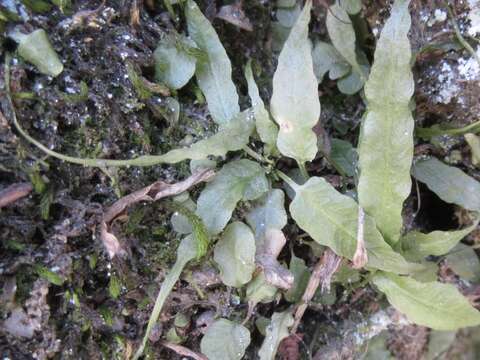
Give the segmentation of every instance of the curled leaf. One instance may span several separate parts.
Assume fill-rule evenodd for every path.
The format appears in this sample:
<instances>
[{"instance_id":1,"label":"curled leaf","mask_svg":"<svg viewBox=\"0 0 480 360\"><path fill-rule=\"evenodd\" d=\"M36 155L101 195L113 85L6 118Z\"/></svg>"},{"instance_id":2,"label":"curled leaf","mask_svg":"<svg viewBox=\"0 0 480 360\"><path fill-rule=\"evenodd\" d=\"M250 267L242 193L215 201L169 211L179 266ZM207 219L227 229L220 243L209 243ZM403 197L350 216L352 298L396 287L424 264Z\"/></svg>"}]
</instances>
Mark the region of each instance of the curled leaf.
<instances>
[{"instance_id":1,"label":"curled leaf","mask_svg":"<svg viewBox=\"0 0 480 360\"><path fill-rule=\"evenodd\" d=\"M282 231L274 228L267 229L265 240L264 247L259 249L255 258L258 265L263 272L268 283L281 289L286 290L290 289L293 285L294 277L292 273L278 262L277 258L286 243L286 239Z\"/></svg>"},{"instance_id":2,"label":"curled leaf","mask_svg":"<svg viewBox=\"0 0 480 360\"><path fill-rule=\"evenodd\" d=\"M395 0L391 13L382 31L375 53L375 60L368 80L365 86L365 95L368 102L367 113L363 120L359 144L359 159L360 175L358 187L359 203L368 215L373 217L381 233L390 244L395 244L399 239L403 222L401 214L404 200L410 195L411 187L410 169L413 156L413 134L414 122L409 105L414 89L414 82L410 64L411 56L410 44L407 36L411 22L408 8L409 0Z\"/></svg>"},{"instance_id":3,"label":"curled leaf","mask_svg":"<svg viewBox=\"0 0 480 360\"><path fill-rule=\"evenodd\" d=\"M112 222L130 206L139 202L144 201L150 202L159 200L169 196L177 195L187 190L191 187L201 182L206 181L212 177L214 173L212 170L204 170L194 174L185 180L174 184L168 184L162 181L158 181L146 187L132 193L119 199L111 206L107 210L102 217L101 226L101 239L110 258L126 254L126 250L121 245L119 241L110 229Z\"/></svg>"},{"instance_id":4,"label":"curled leaf","mask_svg":"<svg viewBox=\"0 0 480 360\"><path fill-rule=\"evenodd\" d=\"M282 154L295 159L300 163L313 160L317 152L316 136L312 129L318 121L320 114L320 105L317 87L317 81L313 69L311 46L308 36L308 25L310 20L311 0L308 0L290 33L279 56L278 63L273 79L273 89L271 101L271 113L280 128L277 140L277 147Z\"/></svg>"}]
</instances>

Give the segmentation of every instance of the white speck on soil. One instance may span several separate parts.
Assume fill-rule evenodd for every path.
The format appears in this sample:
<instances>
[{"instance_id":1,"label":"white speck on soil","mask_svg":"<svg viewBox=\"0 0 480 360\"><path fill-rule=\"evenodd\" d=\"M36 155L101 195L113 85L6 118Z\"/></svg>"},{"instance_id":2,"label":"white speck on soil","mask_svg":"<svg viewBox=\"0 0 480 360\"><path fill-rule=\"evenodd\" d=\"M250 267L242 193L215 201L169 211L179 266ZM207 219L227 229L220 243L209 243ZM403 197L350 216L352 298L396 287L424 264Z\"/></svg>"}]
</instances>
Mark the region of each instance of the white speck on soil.
<instances>
[{"instance_id":1,"label":"white speck on soil","mask_svg":"<svg viewBox=\"0 0 480 360\"><path fill-rule=\"evenodd\" d=\"M457 68L459 75L465 79L470 81L475 80L480 80L480 67L476 59L472 56L468 58L461 58L457 61L459 63ZM476 52L479 57L480 55L480 45Z\"/></svg>"},{"instance_id":2,"label":"white speck on soil","mask_svg":"<svg viewBox=\"0 0 480 360\"><path fill-rule=\"evenodd\" d=\"M468 0L468 4L470 8L470 10L468 14L468 18L470 22L470 26L468 30L468 34L472 36L474 36L480 33L480 0Z\"/></svg>"},{"instance_id":3,"label":"white speck on soil","mask_svg":"<svg viewBox=\"0 0 480 360\"><path fill-rule=\"evenodd\" d=\"M435 99L439 103L449 104L456 96L460 90L459 86L458 86L455 72L451 66L448 62L444 61L442 67L438 76L438 80L439 84L438 94Z\"/></svg>"}]
</instances>

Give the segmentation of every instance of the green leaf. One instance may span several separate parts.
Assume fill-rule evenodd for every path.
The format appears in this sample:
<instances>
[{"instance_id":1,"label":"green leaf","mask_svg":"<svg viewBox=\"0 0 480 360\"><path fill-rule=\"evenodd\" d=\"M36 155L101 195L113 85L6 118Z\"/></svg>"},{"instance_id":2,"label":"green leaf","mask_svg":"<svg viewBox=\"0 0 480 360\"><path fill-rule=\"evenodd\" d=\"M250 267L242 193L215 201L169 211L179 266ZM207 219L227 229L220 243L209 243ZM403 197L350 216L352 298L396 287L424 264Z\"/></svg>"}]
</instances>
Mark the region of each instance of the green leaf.
<instances>
[{"instance_id":1,"label":"green leaf","mask_svg":"<svg viewBox=\"0 0 480 360\"><path fill-rule=\"evenodd\" d=\"M110 295L113 299L117 299L119 296L121 292L121 285L122 287L120 280L117 276L113 275L110 277L109 286L109 291Z\"/></svg>"},{"instance_id":2,"label":"green leaf","mask_svg":"<svg viewBox=\"0 0 480 360\"><path fill-rule=\"evenodd\" d=\"M340 2L340 6L349 14L353 15L359 13L362 8L362 1L360 0L341 0Z\"/></svg>"},{"instance_id":3,"label":"green leaf","mask_svg":"<svg viewBox=\"0 0 480 360\"><path fill-rule=\"evenodd\" d=\"M413 261L421 260L421 259L430 255L433 255L437 256L445 254L451 250L455 245L476 228L479 222L478 217L472 225L461 230L455 231L436 231L426 234L420 232L414 231L407 233L401 240L401 245L405 256Z\"/></svg>"},{"instance_id":4,"label":"green leaf","mask_svg":"<svg viewBox=\"0 0 480 360\"><path fill-rule=\"evenodd\" d=\"M180 277L181 273L188 262L196 257L197 253L197 242L193 235L189 235L183 239L177 250L177 260L165 278L162 284L156 299L154 307L150 316L146 331L141 344L134 355L133 360L137 360L142 355L151 331L158 319L164 304L168 296L172 290L175 284Z\"/></svg>"},{"instance_id":5,"label":"green leaf","mask_svg":"<svg viewBox=\"0 0 480 360\"><path fill-rule=\"evenodd\" d=\"M331 147L330 154L327 160L331 161L335 168L343 175L351 177L355 176L358 157L357 153L350 142L334 138L331 141Z\"/></svg>"},{"instance_id":6,"label":"green leaf","mask_svg":"<svg viewBox=\"0 0 480 360\"><path fill-rule=\"evenodd\" d=\"M256 128L261 140L271 148L274 148L277 139L278 129L275 123L271 120L268 112L265 108L263 101L260 96L259 91L252 72L251 62L250 60L245 68L245 75L248 86L248 91L251 102L256 124Z\"/></svg>"},{"instance_id":7,"label":"green leaf","mask_svg":"<svg viewBox=\"0 0 480 360\"><path fill-rule=\"evenodd\" d=\"M161 159L163 163L177 163L187 159L198 160L204 159L208 156L223 156L230 151L234 151L242 149L248 143L250 134L252 133L254 126L250 110L246 110L236 116L235 120L221 127L217 133L205 139L199 141L185 148L174 149L162 155L152 157L157 159Z\"/></svg>"},{"instance_id":8,"label":"green leaf","mask_svg":"<svg viewBox=\"0 0 480 360\"><path fill-rule=\"evenodd\" d=\"M242 325L233 322L226 319L219 319L209 326L200 343L201 352L208 357L209 360L239 360L243 358L246 349L250 343L250 333L248 329Z\"/></svg>"},{"instance_id":9,"label":"green leaf","mask_svg":"<svg viewBox=\"0 0 480 360\"><path fill-rule=\"evenodd\" d=\"M387 348L386 340L387 342L386 334L382 332L378 335L372 338L368 343L368 349L365 355L361 360L395 360L396 358L392 356L390 352Z\"/></svg>"},{"instance_id":10,"label":"green leaf","mask_svg":"<svg viewBox=\"0 0 480 360\"><path fill-rule=\"evenodd\" d=\"M293 185L296 193L294 199L290 205L290 213L300 228L307 232L317 243L330 247L337 254L352 260L356 249L357 239L357 228L358 206L353 199L336 191L324 178L312 177L303 185ZM405 274L418 270L419 265L408 263L401 255L397 253L386 243L377 229L374 220L369 216L365 214L364 233L365 244L368 256L368 267Z\"/></svg>"},{"instance_id":11,"label":"green leaf","mask_svg":"<svg viewBox=\"0 0 480 360\"><path fill-rule=\"evenodd\" d=\"M273 301L274 297L277 292L277 287L272 285L267 282L264 272L260 272L253 280L248 283L246 290L246 298L249 302L255 305L260 302L268 302Z\"/></svg>"},{"instance_id":12,"label":"green leaf","mask_svg":"<svg viewBox=\"0 0 480 360\"><path fill-rule=\"evenodd\" d=\"M264 340L258 353L260 360L274 360L279 345L281 341L289 335L289 327L293 326L294 320L291 309L280 313L276 312L272 316L270 324L266 327L266 335Z\"/></svg>"},{"instance_id":13,"label":"green leaf","mask_svg":"<svg viewBox=\"0 0 480 360\"><path fill-rule=\"evenodd\" d=\"M404 201L411 191L410 169L413 156L413 133L414 123L409 106L414 88L413 76L410 68L411 50L407 35L411 23L408 8L409 0L395 0L391 14L382 31L375 53L375 60L368 80L365 86L365 93L368 103L366 115L363 120L359 143L359 159L360 175L358 189L359 203L369 215L374 217L379 229L390 244L396 243L399 239L403 221L401 214Z\"/></svg>"},{"instance_id":14,"label":"green leaf","mask_svg":"<svg viewBox=\"0 0 480 360\"><path fill-rule=\"evenodd\" d=\"M257 201L255 206L246 216L246 221L254 231L257 247L262 247L264 244L266 232L269 229L277 229L281 230L287 223L287 216L284 204L284 194L282 190L278 189L271 189L268 193L263 196Z\"/></svg>"},{"instance_id":15,"label":"green leaf","mask_svg":"<svg viewBox=\"0 0 480 360\"><path fill-rule=\"evenodd\" d=\"M473 308L469 302L453 285L436 282L422 283L408 277L400 276L390 273L379 273L374 274L373 282L380 290L385 293L390 303L399 311L405 314L409 320L417 324L439 330L453 330L464 327L471 326L475 326L480 324L480 312Z\"/></svg>"},{"instance_id":16,"label":"green leaf","mask_svg":"<svg viewBox=\"0 0 480 360\"><path fill-rule=\"evenodd\" d=\"M329 78L333 80L340 78L350 73L351 67L334 46L328 43L317 40L312 51L313 65L314 72L319 83L321 83L325 74L329 71Z\"/></svg>"},{"instance_id":17,"label":"green leaf","mask_svg":"<svg viewBox=\"0 0 480 360\"><path fill-rule=\"evenodd\" d=\"M431 330L429 336L428 351L425 356L425 360L434 360L447 359L445 356L447 352L450 347L454 343L456 336L457 331L447 331Z\"/></svg>"},{"instance_id":18,"label":"green leaf","mask_svg":"<svg viewBox=\"0 0 480 360\"><path fill-rule=\"evenodd\" d=\"M337 85L339 91L343 93L348 95L352 95L356 93L361 90L365 82L366 78L368 74L369 67L365 65L360 65L360 68L364 75L355 71L350 72L348 75L338 80Z\"/></svg>"},{"instance_id":19,"label":"green leaf","mask_svg":"<svg viewBox=\"0 0 480 360\"><path fill-rule=\"evenodd\" d=\"M18 32L9 35L19 42L18 53L21 57L32 64L43 74L55 77L59 75L63 70L63 65L54 49L53 48L49 40L46 32L42 29L38 29L27 35Z\"/></svg>"},{"instance_id":20,"label":"green leaf","mask_svg":"<svg viewBox=\"0 0 480 360\"><path fill-rule=\"evenodd\" d=\"M168 206L177 213L182 214L191 226L191 231L194 236L197 243L197 259L199 259L205 255L207 251L210 240L207 229L206 228L199 216L196 215L195 212L177 202L171 202Z\"/></svg>"},{"instance_id":21,"label":"green leaf","mask_svg":"<svg viewBox=\"0 0 480 360\"><path fill-rule=\"evenodd\" d=\"M264 193L268 191L268 182L265 176L265 173L261 166L254 162L246 159L241 159L226 164L218 173L215 177L212 182L208 183L198 199L197 204L197 213L211 234L216 234L220 233L230 219L239 200L254 200L260 197Z\"/></svg>"},{"instance_id":22,"label":"green leaf","mask_svg":"<svg viewBox=\"0 0 480 360\"><path fill-rule=\"evenodd\" d=\"M292 28L295 24L295 23L301 12L301 7L297 4L296 3L293 7L287 8L281 8L277 9L276 16L277 19L279 23L283 26L287 28Z\"/></svg>"},{"instance_id":23,"label":"green leaf","mask_svg":"<svg viewBox=\"0 0 480 360\"><path fill-rule=\"evenodd\" d=\"M186 52L183 48L183 46L177 46L177 41L182 43L190 47L196 47L195 43L190 39L178 34L175 36L167 36L162 39L154 52L155 66L155 74L156 80L172 89L181 89L191 79L195 72L196 59L193 55Z\"/></svg>"},{"instance_id":24,"label":"green leaf","mask_svg":"<svg viewBox=\"0 0 480 360\"><path fill-rule=\"evenodd\" d=\"M480 211L480 184L478 181L466 174L461 170L455 167L447 165L435 158L430 158L417 161L414 165L412 171L412 175L419 181L426 184L428 188L444 201L448 203L454 203L466 209L476 211Z\"/></svg>"},{"instance_id":25,"label":"green leaf","mask_svg":"<svg viewBox=\"0 0 480 360\"><path fill-rule=\"evenodd\" d=\"M255 240L252 232L248 226L240 222L234 222L228 226L215 246L214 253L214 259L220 270L220 277L225 285L239 287L249 282L255 269Z\"/></svg>"},{"instance_id":26,"label":"green leaf","mask_svg":"<svg viewBox=\"0 0 480 360\"><path fill-rule=\"evenodd\" d=\"M65 281L60 275L48 269L47 267L38 264L34 266L35 270L40 277L55 285L60 286L62 286Z\"/></svg>"},{"instance_id":27,"label":"green leaf","mask_svg":"<svg viewBox=\"0 0 480 360\"><path fill-rule=\"evenodd\" d=\"M353 25L346 11L337 3L336 3L330 7L327 13L326 24L329 36L334 46L345 60L351 65L353 71L362 81L362 86L366 79L364 71L360 66L357 60L356 49L356 37Z\"/></svg>"},{"instance_id":28,"label":"green leaf","mask_svg":"<svg viewBox=\"0 0 480 360\"><path fill-rule=\"evenodd\" d=\"M188 218L179 211L175 211L172 215L170 220L174 231L180 234L185 235L192 233L192 226ZM195 213L196 205L193 200L189 197L188 193L183 193L173 198L174 202L191 211Z\"/></svg>"},{"instance_id":29,"label":"green leaf","mask_svg":"<svg viewBox=\"0 0 480 360\"><path fill-rule=\"evenodd\" d=\"M477 282L480 280L480 261L474 249L471 247L461 243L459 243L446 257L446 264L458 275L465 280Z\"/></svg>"},{"instance_id":30,"label":"green leaf","mask_svg":"<svg viewBox=\"0 0 480 360\"><path fill-rule=\"evenodd\" d=\"M316 136L312 129L319 119L320 113L320 104L318 95L317 82L313 69L310 40L308 38L308 26L310 19L311 1L308 0L290 33L279 56L277 68L273 78L273 89L270 107L272 116L280 127L277 142L278 149L284 155L295 159L300 163L313 160L317 152Z\"/></svg>"},{"instance_id":31,"label":"green leaf","mask_svg":"<svg viewBox=\"0 0 480 360\"><path fill-rule=\"evenodd\" d=\"M305 261L303 259L296 257L292 252L289 269L294 275L294 280L293 287L284 294L286 300L292 303L297 303L302 297L304 293L308 283L310 277L310 273L309 268L305 265Z\"/></svg>"},{"instance_id":32,"label":"green leaf","mask_svg":"<svg viewBox=\"0 0 480 360\"><path fill-rule=\"evenodd\" d=\"M199 85L206 98L210 112L214 121L219 124L225 124L232 120L240 111L237 91L232 80L232 70L230 61L223 46L220 41L216 32L208 20L202 13L195 2L192 0L188 0L185 11L189 34L198 46L206 55L206 59L198 61L195 74Z\"/></svg>"}]
</instances>

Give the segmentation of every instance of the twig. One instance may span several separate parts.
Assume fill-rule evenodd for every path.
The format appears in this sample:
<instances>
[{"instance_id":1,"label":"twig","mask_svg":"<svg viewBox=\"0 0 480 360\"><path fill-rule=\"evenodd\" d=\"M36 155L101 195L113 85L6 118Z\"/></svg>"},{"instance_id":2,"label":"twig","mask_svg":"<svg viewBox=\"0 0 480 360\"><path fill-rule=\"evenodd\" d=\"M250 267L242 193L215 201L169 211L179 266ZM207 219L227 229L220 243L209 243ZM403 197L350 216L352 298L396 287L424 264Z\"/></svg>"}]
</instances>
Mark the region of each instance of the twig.
<instances>
[{"instance_id":1,"label":"twig","mask_svg":"<svg viewBox=\"0 0 480 360\"><path fill-rule=\"evenodd\" d=\"M331 250L327 249L315 266L308 283L302 298L302 303L297 308L295 315L295 320L291 330L291 334L295 334L302 318L309 304L321 282L322 284L321 291L329 291L331 278L338 268L341 262L342 258L338 256Z\"/></svg>"},{"instance_id":2,"label":"twig","mask_svg":"<svg viewBox=\"0 0 480 360\"><path fill-rule=\"evenodd\" d=\"M16 183L18 184L13 184L8 187L0 192L0 208L8 205L26 196L31 192L33 188L30 183Z\"/></svg>"},{"instance_id":3,"label":"twig","mask_svg":"<svg viewBox=\"0 0 480 360\"><path fill-rule=\"evenodd\" d=\"M472 47L465 39L461 33L454 15L452 10L448 4L446 4L446 7L456 36L458 40L465 49L471 53L471 54L476 60L480 67L480 58L476 52Z\"/></svg>"},{"instance_id":4,"label":"twig","mask_svg":"<svg viewBox=\"0 0 480 360\"><path fill-rule=\"evenodd\" d=\"M207 360L209 359L205 356L197 353L181 345L180 345L165 341L162 341L161 344L166 347L173 351L182 356L186 356L192 358L196 360Z\"/></svg>"}]
</instances>

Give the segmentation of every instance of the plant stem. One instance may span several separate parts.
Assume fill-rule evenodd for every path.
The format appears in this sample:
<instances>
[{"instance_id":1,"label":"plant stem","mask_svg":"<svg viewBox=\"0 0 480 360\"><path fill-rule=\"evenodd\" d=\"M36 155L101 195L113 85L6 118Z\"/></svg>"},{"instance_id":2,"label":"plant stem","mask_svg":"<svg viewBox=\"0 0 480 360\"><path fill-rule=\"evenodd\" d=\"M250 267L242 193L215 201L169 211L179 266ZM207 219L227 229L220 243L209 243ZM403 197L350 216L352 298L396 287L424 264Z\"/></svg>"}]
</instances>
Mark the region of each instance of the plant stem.
<instances>
[{"instance_id":1,"label":"plant stem","mask_svg":"<svg viewBox=\"0 0 480 360\"><path fill-rule=\"evenodd\" d=\"M291 178L281 171L280 170L276 170L276 174L292 188L296 193L299 188L299 185L294 182Z\"/></svg>"},{"instance_id":2,"label":"plant stem","mask_svg":"<svg viewBox=\"0 0 480 360\"><path fill-rule=\"evenodd\" d=\"M472 47L465 39L461 33L451 7L450 7L447 2L446 6L450 19L454 29L455 34L458 40L465 49L471 53L471 54L476 60L480 67L480 58L476 52Z\"/></svg>"},{"instance_id":3,"label":"plant stem","mask_svg":"<svg viewBox=\"0 0 480 360\"><path fill-rule=\"evenodd\" d=\"M480 121L476 121L478 122L473 123L461 128L443 129L434 127L430 128L426 128L418 127L414 130L419 137L426 139L430 138L434 136L445 135L463 135L467 133L476 133L480 132Z\"/></svg>"},{"instance_id":4,"label":"plant stem","mask_svg":"<svg viewBox=\"0 0 480 360\"><path fill-rule=\"evenodd\" d=\"M298 166L302 176L303 177L305 181L309 179L309 176L305 166L305 163L297 161Z\"/></svg>"},{"instance_id":5,"label":"plant stem","mask_svg":"<svg viewBox=\"0 0 480 360\"><path fill-rule=\"evenodd\" d=\"M246 145L241 149L243 150L250 156L259 162L267 163L269 164L273 164L273 162L272 161L267 159L263 156L259 154L252 149L247 145Z\"/></svg>"}]
</instances>

